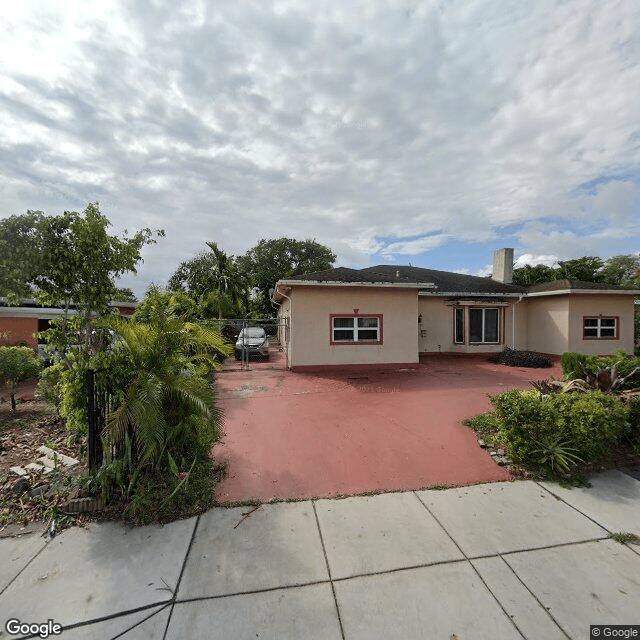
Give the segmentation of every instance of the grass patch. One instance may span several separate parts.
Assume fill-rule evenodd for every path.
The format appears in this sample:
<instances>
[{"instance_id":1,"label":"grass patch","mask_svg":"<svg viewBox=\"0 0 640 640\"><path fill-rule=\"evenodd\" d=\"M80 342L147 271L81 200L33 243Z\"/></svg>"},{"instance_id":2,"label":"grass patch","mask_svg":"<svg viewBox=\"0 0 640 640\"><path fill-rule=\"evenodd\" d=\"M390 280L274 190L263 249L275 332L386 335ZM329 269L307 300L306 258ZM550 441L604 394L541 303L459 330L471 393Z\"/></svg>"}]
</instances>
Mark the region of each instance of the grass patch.
<instances>
[{"instance_id":1,"label":"grass patch","mask_svg":"<svg viewBox=\"0 0 640 640\"><path fill-rule=\"evenodd\" d=\"M608 536L609 539L612 539L622 544L640 544L640 537L634 533L624 532L618 532L614 533L610 533Z\"/></svg>"}]
</instances>

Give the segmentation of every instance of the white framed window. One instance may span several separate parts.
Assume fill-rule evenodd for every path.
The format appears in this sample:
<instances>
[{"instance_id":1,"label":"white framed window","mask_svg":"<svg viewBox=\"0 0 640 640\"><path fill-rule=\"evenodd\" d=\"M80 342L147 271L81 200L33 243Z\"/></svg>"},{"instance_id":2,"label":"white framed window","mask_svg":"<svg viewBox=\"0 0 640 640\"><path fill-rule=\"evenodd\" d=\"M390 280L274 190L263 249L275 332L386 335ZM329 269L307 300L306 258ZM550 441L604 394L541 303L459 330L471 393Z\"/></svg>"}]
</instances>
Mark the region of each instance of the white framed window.
<instances>
[{"instance_id":1,"label":"white framed window","mask_svg":"<svg viewBox=\"0 0 640 640\"><path fill-rule=\"evenodd\" d=\"M583 339L618 339L618 317L600 317L583 317Z\"/></svg>"},{"instance_id":2,"label":"white framed window","mask_svg":"<svg viewBox=\"0 0 640 640\"><path fill-rule=\"evenodd\" d=\"M331 325L330 329L331 333L331 344L357 343L374 344L382 344L382 315L369 315L365 316L347 315L339 315L335 314L330 316Z\"/></svg>"},{"instance_id":3,"label":"white framed window","mask_svg":"<svg viewBox=\"0 0 640 640\"><path fill-rule=\"evenodd\" d=\"M500 308L469 308L469 342L477 344L496 344L500 342Z\"/></svg>"}]
</instances>

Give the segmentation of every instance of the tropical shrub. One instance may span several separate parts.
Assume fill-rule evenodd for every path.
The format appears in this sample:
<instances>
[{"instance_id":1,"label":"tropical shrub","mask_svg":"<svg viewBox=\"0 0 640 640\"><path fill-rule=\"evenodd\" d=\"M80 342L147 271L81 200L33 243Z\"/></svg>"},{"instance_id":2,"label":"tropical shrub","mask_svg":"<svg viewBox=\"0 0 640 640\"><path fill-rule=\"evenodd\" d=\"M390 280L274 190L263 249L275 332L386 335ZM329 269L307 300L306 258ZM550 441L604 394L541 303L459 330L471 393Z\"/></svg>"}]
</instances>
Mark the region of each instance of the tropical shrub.
<instances>
[{"instance_id":1,"label":"tropical shrub","mask_svg":"<svg viewBox=\"0 0 640 640\"><path fill-rule=\"evenodd\" d=\"M640 396L636 395L627 399L627 402L629 410L629 430L625 440L637 453L640 453Z\"/></svg>"},{"instance_id":2,"label":"tropical shrub","mask_svg":"<svg viewBox=\"0 0 640 640\"><path fill-rule=\"evenodd\" d=\"M231 350L219 333L207 327L185 321L160 307L151 310L150 324L110 317L103 322L118 337L112 347L112 357L125 359L130 372L128 379L121 386L116 408L109 416L104 441L107 458L106 466L101 472L103 491L107 494L116 486L129 501L129 512L136 518L147 519L149 505L165 507L185 498L193 488L196 475L206 468L211 470L210 449L221 433L222 414L215 400L215 393L207 375L218 366L216 354L230 355Z\"/></svg>"},{"instance_id":3,"label":"tropical shrub","mask_svg":"<svg viewBox=\"0 0 640 640\"><path fill-rule=\"evenodd\" d=\"M583 367L586 365L588 356L584 354L576 352L564 352L561 357L561 366L564 380L569 380L582 377L583 372Z\"/></svg>"},{"instance_id":4,"label":"tropical shrub","mask_svg":"<svg viewBox=\"0 0 640 640\"><path fill-rule=\"evenodd\" d=\"M552 361L547 357L535 352L517 350L506 347L503 351L496 355L489 358L491 362L517 367L540 368L548 368L552 366Z\"/></svg>"},{"instance_id":5,"label":"tropical shrub","mask_svg":"<svg viewBox=\"0 0 640 640\"><path fill-rule=\"evenodd\" d=\"M566 393L543 395L535 389L525 391L513 390L491 397L495 410L482 420L487 425L498 425L495 438L503 444L509 457L515 462L530 468L542 466L553 472L570 468L578 460L589 461L604 455L629 432L630 407L619 398L599 391L590 391L583 393Z\"/></svg>"},{"instance_id":6,"label":"tropical shrub","mask_svg":"<svg viewBox=\"0 0 640 640\"><path fill-rule=\"evenodd\" d=\"M14 412L16 408L15 393L16 388L19 383L36 377L40 369L41 365L40 361L32 349L27 346L2 346L0 349L0 385L6 385L10 391L11 407Z\"/></svg>"},{"instance_id":7,"label":"tropical shrub","mask_svg":"<svg viewBox=\"0 0 640 640\"><path fill-rule=\"evenodd\" d=\"M564 380L583 380L587 387L596 388L606 392L611 391L618 392L633 389L640 386L640 358L629 356L621 349L608 356L590 356L578 353L567 352L562 355L561 362Z\"/></svg>"}]
</instances>

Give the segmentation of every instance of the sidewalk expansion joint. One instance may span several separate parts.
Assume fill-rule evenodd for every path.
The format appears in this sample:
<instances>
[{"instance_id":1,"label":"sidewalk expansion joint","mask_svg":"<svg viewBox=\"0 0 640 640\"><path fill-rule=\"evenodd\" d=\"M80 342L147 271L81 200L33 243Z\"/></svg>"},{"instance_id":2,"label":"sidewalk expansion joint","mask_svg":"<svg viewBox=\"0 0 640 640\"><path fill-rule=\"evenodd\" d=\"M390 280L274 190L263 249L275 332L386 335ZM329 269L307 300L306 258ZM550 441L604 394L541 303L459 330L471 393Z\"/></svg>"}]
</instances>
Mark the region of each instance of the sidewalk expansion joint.
<instances>
[{"instance_id":1,"label":"sidewalk expansion joint","mask_svg":"<svg viewBox=\"0 0 640 640\"><path fill-rule=\"evenodd\" d=\"M502 560L515 577L529 593L538 604L540 607L549 617L562 633L570 640L572 640L570 636L546 607L542 603L532 590L529 587L521 578L513 568L503 556L499 556Z\"/></svg>"},{"instance_id":2,"label":"sidewalk expansion joint","mask_svg":"<svg viewBox=\"0 0 640 640\"><path fill-rule=\"evenodd\" d=\"M206 595L184 598L177 597L173 600L166 601L170 603L181 604L210 600L216 600L240 596L258 594L284 590L291 590L311 586L344 582L355 579L379 576L432 567L470 562L483 559L498 558L519 553L536 551L578 545L607 540L607 537L578 541L515 550L474 556L465 556L461 558L438 561L415 565L397 567L390 569L353 574L342 577L332 577L327 580L319 580L266 587L213 595Z\"/></svg>"},{"instance_id":3,"label":"sidewalk expansion joint","mask_svg":"<svg viewBox=\"0 0 640 640\"><path fill-rule=\"evenodd\" d=\"M531 552L571 546L575 546L608 540L608 536L601 537L591 538L581 540L558 543L512 550L501 552L487 556L481 556L470 558L473 559L481 559L484 557L499 557L513 555L518 553Z\"/></svg>"},{"instance_id":4,"label":"sidewalk expansion joint","mask_svg":"<svg viewBox=\"0 0 640 640\"><path fill-rule=\"evenodd\" d=\"M461 553L479 579L484 585L488 592L493 598L502 611L507 619L524 640L527 640L527 638L517 625L513 619L508 613L501 602L488 585L483 577L470 559L458 543L439 520L432 512L415 491L413 493L426 510L435 520L441 528Z\"/></svg>"},{"instance_id":5,"label":"sidewalk expansion joint","mask_svg":"<svg viewBox=\"0 0 640 640\"><path fill-rule=\"evenodd\" d=\"M49 542L48 539L39 551L38 550L35 554L20 570L0 592L0 598L4 594L6 590L10 587L27 568L46 548Z\"/></svg>"},{"instance_id":6,"label":"sidewalk expansion joint","mask_svg":"<svg viewBox=\"0 0 640 640\"><path fill-rule=\"evenodd\" d=\"M172 604L173 600L164 600L124 611L122 611L92 619L66 625L64 625L62 631L66 631L83 627L119 618L159 607L156 611L142 620L134 624L129 628L116 636L113 640L149 619ZM38 633L25 636L21 636L19 640L29 640L42 637Z\"/></svg>"},{"instance_id":7,"label":"sidewalk expansion joint","mask_svg":"<svg viewBox=\"0 0 640 640\"><path fill-rule=\"evenodd\" d=\"M171 601L171 607L163 635L163 640L166 639L172 616L180 585L186 566L192 547L194 543L201 516L197 515L195 523L189 543L175 587Z\"/></svg>"},{"instance_id":8,"label":"sidewalk expansion joint","mask_svg":"<svg viewBox=\"0 0 640 640\"><path fill-rule=\"evenodd\" d=\"M557 500L562 502L578 513L583 516L601 528L609 534L614 533L588 515L556 494L551 490L537 482L535 483ZM640 548L636 548L636 545L631 545L627 543L624 543L627 548L640 557ZM594 539L599 540L609 539L609 535L600 539Z\"/></svg>"},{"instance_id":9,"label":"sidewalk expansion joint","mask_svg":"<svg viewBox=\"0 0 640 640\"><path fill-rule=\"evenodd\" d=\"M578 513L585 517L608 533L611 533L607 528L588 515L584 513L579 509L573 505L566 501L560 496L556 494L552 491L540 483L539 481L534 482L542 489L548 493L557 500L565 504Z\"/></svg>"},{"instance_id":10,"label":"sidewalk expansion joint","mask_svg":"<svg viewBox=\"0 0 640 640\"><path fill-rule=\"evenodd\" d=\"M342 640L345 640L345 635L341 617L339 605L332 576L325 545L318 517L315 500L313 500L312 505L322 548L326 566L335 606Z\"/></svg>"},{"instance_id":11,"label":"sidewalk expansion joint","mask_svg":"<svg viewBox=\"0 0 640 640\"><path fill-rule=\"evenodd\" d=\"M317 580L307 582L284 585L259 588L247 590L207 596L208 595L197 596L185 598L176 598L173 604L183 604L211 600L217 600L239 596L252 595L272 592L286 590L292 590L311 586L331 584L331 580Z\"/></svg>"}]
</instances>

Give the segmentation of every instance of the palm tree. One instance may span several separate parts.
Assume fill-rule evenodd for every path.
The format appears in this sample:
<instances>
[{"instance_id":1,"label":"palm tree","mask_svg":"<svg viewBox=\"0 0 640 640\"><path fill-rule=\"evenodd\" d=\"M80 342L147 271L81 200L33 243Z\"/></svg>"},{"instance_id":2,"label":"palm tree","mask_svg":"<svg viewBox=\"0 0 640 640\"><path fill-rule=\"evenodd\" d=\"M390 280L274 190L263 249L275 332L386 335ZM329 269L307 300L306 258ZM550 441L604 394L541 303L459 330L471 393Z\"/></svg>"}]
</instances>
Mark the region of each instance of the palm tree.
<instances>
[{"instance_id":1,"label":"palm tree","mask_svg":"<svg viewBox=\"0 0 640 640\"><path fill-rule=\"evenodd\" d=\"M157 471L165 466L173 471L187 460L200 455L208 455L210 446L219 435L222 413L215 401L215 394L207 375L213 369L219 367L214 354L230 355L232 350L217 331L182 319L169 311L166 306L159 305L151 310L149 322L126 321L115 316L105 319L104 324L116 334L117 338L113 348L124 355L131 368L132 376L120 399L119 406L108 417L105 437L106 443L122 451L129 445L129 449L134 451L130 472L135 474L140 468L148 466Z\"/></svg>"},{"instance_id":2,"label":"palm tree","mask_svg":"<svg viewBox=\"0 0 640 640\"><path fill-rule=\"evenodd\" d=\"M233 257L228 255L218 247L215 242L206 242L207 246L211 249L214 257L215 269L215 278L217 283L218 315L218 319L222 319L225 299L233 308L238 309L246 295L248 284L246 276L241 271Z\"/></svg>"}]
</instances>

